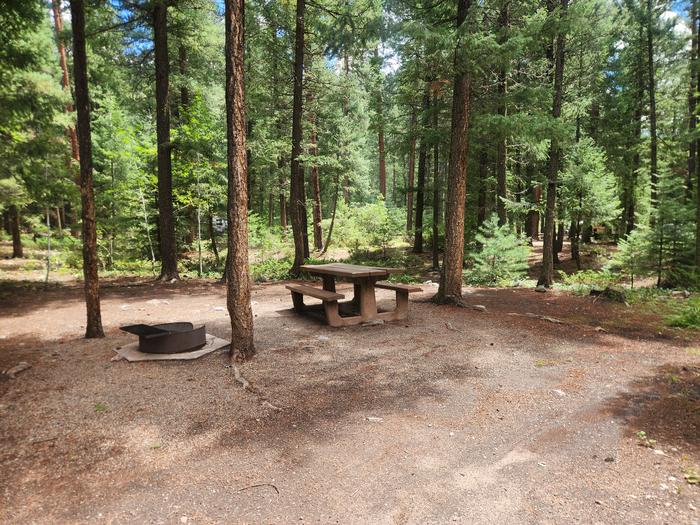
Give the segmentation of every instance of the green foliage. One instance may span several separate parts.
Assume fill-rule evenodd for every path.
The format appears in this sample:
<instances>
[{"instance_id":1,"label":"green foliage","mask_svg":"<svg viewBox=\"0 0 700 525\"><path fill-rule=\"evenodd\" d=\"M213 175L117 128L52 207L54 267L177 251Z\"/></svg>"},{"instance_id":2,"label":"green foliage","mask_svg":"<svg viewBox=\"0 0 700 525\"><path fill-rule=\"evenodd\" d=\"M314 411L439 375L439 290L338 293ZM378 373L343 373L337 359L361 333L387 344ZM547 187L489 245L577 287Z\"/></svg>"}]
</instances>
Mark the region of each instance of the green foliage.
<instances>
[{"instance_id":1,"label":"green foliage","mask_svg":"<svg viewBox=\"0 0 700 525\"><path fill-rule=\"evenodd\" d=\"M498 216L493 213L484 223L475 238L481 249L471 253L470 257L474 260L473 267L466 276L468 282L475 284L495 285L506 282L511 282L520 278L524 275L528 267L527 262L529 250L522 237L518 236L509 225L498 226Z\"/></svg>"},{"instance_id":2,"label":"green foliage","mask_svg":"<svg viewBox=\"0 0 700 525\"><path fill-rule=\"evenodd\" d=\"M652 266L651 255L651 242L649 229L640 225L628 235L625 239L621 239L618 244L618 248L608 266L610 269L619 271L628 276L630 283L630 287L634 289L634 282L635 278L648 273Z\"/></svg>"},{"instance_id":3,"label":"green foliage","mask_svg":"<svg viewBox=\"0 0 700 525\"><path fill-rule=\"evenodd\" d=\"M670 326L682 328L700 329L700 298L694 297L680 303L680 304L674 307L674 313L670 315L666 318L666 323Z\"/></svg>"},{"instance_id":4,"label":"green foliage","mask_svg":"<svg viewBox=\"0 0 700 525\"><path fill-rule=\"evenodd\" d=\"M293 261L287 257L283 259L269 259L251 264L250 270L252 278L255 282L262 282L284 280L290 278L289 271L292 265Z\"/></svg>"},{"instance_id":5,"label":"green foliage","mask_svg":"<svg viewBox=\"0 0 700 525\"><path fill-rule=\"evenodd\" d=\"M560 271L559 274L563 285L575 289L575 290L588 292L592 288L603 289L617 282L619 277L608 270L583 270L570 274Z\"/></svg>"},{"instance_id":6,"label":"green foliage","mask_svg":"<svg viewBox=\"0 0 700 525\"><path fill-rule=\"evenodd\" d=\"M288 238L286 242L281 233L274 229L270 229L262 218L258 215L254 213L249 213L249 246L256 251L256 259L260 261L265 261L273 257L278 257L281 255L288 255L291 251L291 247Z\"/></svg>"},{"instance_id":7,"label":"green foliage","mask_svg":"<svg viewBox=\"0 0 700 525\"><path fill-rule=\"evenodd\" d=\"M339 202L335 221L334 232L337 246L348 247L355 254L373 249L381 249L384 256L386 256L388 247L394 242L400 240L404 229L403 217L400 211L394 208L388 208L382 200L378 200L373 203L362 206L349 207ZM330 221L326 220L324 224L324 229L329 227Z\"/></svg>"}]
</instances>

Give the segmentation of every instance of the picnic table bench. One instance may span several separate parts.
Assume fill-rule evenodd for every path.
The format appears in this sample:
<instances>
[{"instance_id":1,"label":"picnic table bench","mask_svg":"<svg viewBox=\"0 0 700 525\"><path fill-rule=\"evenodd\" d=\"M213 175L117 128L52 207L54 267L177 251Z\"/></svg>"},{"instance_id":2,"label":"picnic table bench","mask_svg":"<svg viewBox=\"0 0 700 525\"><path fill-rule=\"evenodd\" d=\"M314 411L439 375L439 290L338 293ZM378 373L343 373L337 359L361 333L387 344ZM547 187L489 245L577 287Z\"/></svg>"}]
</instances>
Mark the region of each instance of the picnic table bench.
<instances>
[{"instance_id":1,"label":"picnic table bench","mask_svg":"<svg viewBox=\"0 0 700 525\"><path fill-rule=\"evenodd\" d=\"M317 265L303 265L300 270L322 277L323 289L298 283L285 286L291 291L295 312L316 314L322 311L325 321L331 326L337 327L355 325L379 320L384 321L404 320L408 314L408 298L410 293L422 291L418 286L380 281L379 279L388 277L393 269L336 263ZM391 311L379 311L376 304L375 288L392 290L396 292L396 308ZM338 302L346 296L336 292L336 279L342 279L352 282L354 287L354 295L351 301ZM322 300L322 305L305 305L304 295Z\"/></svg>"}]
</instances>

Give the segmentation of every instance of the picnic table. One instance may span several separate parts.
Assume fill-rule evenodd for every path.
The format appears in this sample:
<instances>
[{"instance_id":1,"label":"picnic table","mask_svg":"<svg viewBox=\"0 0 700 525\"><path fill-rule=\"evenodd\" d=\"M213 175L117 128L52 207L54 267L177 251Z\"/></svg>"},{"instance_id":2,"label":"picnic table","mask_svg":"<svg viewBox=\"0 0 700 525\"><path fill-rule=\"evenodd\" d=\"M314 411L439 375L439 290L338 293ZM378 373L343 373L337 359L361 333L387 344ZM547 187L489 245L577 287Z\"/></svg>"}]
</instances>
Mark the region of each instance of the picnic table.
<instances>
[{"instance_id":1,"label":"picnic table","mask_svg":"<svg viewBox=\"0 0 700 525\"><path fill-rule=\"evenodd\" d=\"M405 319L408 314L408 297L409 293L422 291L420 287L398 283L392 283L379 280L389 276L396 269L337 263L315 265L301 265L301 270L321 278L323 283L322 289L302 284L290 284L285 287L291 291L294 309L301 313L323 313L328 324L332 326L346 326L367 323ZM392 290L396 292L396 308L391 311L378 311L375 293L376 288ZM345 296L336 292L336 279L342 279L353 283L354 295L352 300L340 303ZM322 305L305 305L304 294L322 300Z\"/></svg>"}]
</instances>

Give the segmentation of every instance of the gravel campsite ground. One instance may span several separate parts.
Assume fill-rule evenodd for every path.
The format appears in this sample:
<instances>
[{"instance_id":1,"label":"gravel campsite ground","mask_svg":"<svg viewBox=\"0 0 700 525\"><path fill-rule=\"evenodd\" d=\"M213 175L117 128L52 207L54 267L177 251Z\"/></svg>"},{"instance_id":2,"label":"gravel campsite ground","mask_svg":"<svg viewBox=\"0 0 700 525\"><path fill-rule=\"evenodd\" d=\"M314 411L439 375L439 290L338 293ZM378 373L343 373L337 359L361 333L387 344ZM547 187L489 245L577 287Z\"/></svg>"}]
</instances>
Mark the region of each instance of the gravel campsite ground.
<instances>
[{"instance_id":1,"label":"gravel campsite ground","mask_svg":"<svg viewBox=\"0 0 700 525\"><path fill-rule=\"evenodd\" d=\"M114 349L134 340L117 328L126 323L186 320L206 323L209 332L226 339L230 333L223 286L203 281L165 284L110 282L102 290L106 339L83 340L84 310L79 286L68 283L46 290L37 284L4 282L0 304L0 371L26 360L32 368L0 382L0 521L4 523L566 523L700 523L700 487L695 483L700 465L700 353L695 335L664 327L654 311L639 312L623 305L559 292L537 293L530 289L465 289L468 303L486 306L486 311L435 306L429 300L436 289L430 284L412 298L409 320L376 326L333 329L294 314L284 284L257 285L253 292L257 356L239 370L258 392L245 391L234 377L225 350L189 362L113 362ZM379 291L379 306L390 306L392 293Z\"/></svg>"}]
</instances>

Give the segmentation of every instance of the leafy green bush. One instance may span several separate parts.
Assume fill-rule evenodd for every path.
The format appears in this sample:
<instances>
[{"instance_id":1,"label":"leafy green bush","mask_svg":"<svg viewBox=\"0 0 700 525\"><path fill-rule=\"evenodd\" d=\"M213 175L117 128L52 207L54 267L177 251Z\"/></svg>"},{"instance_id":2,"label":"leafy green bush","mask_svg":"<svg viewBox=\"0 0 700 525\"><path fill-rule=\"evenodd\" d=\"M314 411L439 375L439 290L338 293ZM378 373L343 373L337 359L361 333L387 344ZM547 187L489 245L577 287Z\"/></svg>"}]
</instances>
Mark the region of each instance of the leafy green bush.
<instances>
[{"instance_id":1,"label":"leafy green bush","mask_svg":"<svg viewBox=\"0 0 700 525\"><path fill-rule=\"evenodd\" d=\"M381 249L384 256L386 256L388 247L394 242L402 238L404 224L402 211L395 208L387 208L383 200L379 200L374 203L352 208L339 201L334 227L333 242L336 246L348 247L356 255L362 252L366 252L372 249ZM330 221L324 220L324 232L328 229Z\"/></svg>"},{"instance_id":2,"label":"leafy green bush","mask_svg":"<svg viewBox=\"0 0 700 525\"><path fill-rule=\"evenodd\" d=\"M251 264L250 272L251 270L252 279L256 282L263 282L290 279L289 271L292 266L292 260L287 258L279 259L271 259Z\"/></svg>"},{"instance_id":3,"label":"leafy green bush","mask_svg":"<svg viewBox=\"0 0 700 525\"><path fill-rule=\"evenodd\" d=\"M511 282L520 278L524 275L528 267L527 261L529 253L529 248L522 237L518 236L509 225L499 226L497 216L493 213L484 223L475 237L476 242L482 247L478 250L473 252L469 255L474 261L473 267L466 275L467 282L474 284L496 285L507 282Z\"/></svg>"}]
</instances>

